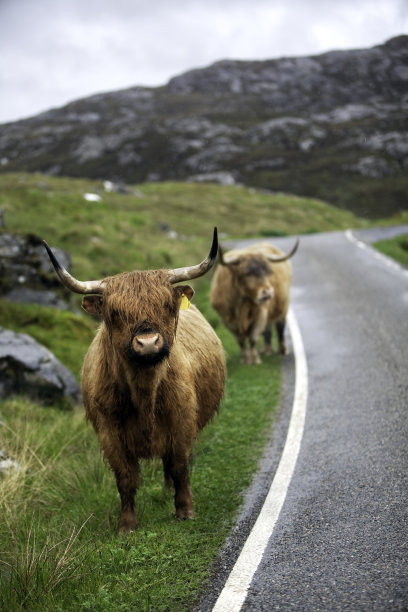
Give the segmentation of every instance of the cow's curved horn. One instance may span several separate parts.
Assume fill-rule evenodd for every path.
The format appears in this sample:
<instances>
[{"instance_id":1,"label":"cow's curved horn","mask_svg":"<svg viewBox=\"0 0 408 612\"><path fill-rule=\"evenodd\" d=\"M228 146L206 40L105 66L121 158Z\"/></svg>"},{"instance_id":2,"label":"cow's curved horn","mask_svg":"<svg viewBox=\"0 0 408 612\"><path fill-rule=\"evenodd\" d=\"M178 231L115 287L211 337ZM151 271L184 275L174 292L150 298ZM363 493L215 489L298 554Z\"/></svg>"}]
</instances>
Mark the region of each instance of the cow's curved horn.
<instances>
[{"instance_id":1,"label":"cow's curved horn","mask_svg":"<svg viewBox=\"0 0 408 612\"><path fill-rule=\"evenodd\" d=\"M216 260L218 249L218 241L217 228L214 226L213 240L210 252L207 258L197 265L188 267L173 269L168 271L169 281L171 284L200 277L209 271L213 266Z\"/></svg>"},{"instance_id":2,"label":"cow's curved horn","mask_svg":"<svg viewBox=\"0 0 408 612\"><path fill-rule=\"evenodd\" d=\"M240 255L236 255L226 259L224 257L224 253L220 244L219 249L219 254L220 264L224 266L227 266L238 263L240 259Z\"/></svg>"},{"instance_id":3,"label":"cow's curved horn","mask_svg":"<svg viewBox=\"0 0 408 612\"><path fill-rule=\"evenodd\" d=\"M293 256L297 250L299 243L299 239L297 239L295 244L291 251L287 254L283 256L278 256L268 255L266 256L268 260L268 261L278 263L278 262L282 262L287 260Z\"/></svg>"},{"instance_id":4,"label":"cow's curved horn","mask_svg":"<svg viewBox=\"0 0 408 612\"><path fill-rule=\"evenodd\" d=\"M46 249L53 266L63 285L67 288L76 293L83 294L99 294L103 292L103 284L101 280L81 282L74 278L64 267L60 265L49 246L44 240L43 244Z\"/></svg>"}]
</instances>

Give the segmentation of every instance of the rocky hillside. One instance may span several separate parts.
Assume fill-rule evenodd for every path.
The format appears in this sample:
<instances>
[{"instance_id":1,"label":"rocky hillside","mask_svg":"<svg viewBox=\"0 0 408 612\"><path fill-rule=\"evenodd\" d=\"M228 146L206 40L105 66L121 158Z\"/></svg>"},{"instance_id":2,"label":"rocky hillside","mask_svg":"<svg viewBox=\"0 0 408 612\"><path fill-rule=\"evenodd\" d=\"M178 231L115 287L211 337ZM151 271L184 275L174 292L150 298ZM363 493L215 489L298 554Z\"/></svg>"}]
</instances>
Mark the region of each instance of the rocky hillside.
<instances>
[{"instance_id":1,"label":"rocky hillside","mask_svg":"<svg viewBox=\"0 0 408 612\"><path fill-rule=\"evenodd\" d=\"M408 208L408 36L400 36L371 49L329 52L318 56L257 61L221 61L204 69L194 70L171 79L166 86L155 88L137 87L85 98L26 120L2 125L0 129L1 172L40 171L54 175L83 176L125 183L135 183L170 179L243 183L265 189L318 197L367 217L390 216Z\"/></svg>"}]
</instances>

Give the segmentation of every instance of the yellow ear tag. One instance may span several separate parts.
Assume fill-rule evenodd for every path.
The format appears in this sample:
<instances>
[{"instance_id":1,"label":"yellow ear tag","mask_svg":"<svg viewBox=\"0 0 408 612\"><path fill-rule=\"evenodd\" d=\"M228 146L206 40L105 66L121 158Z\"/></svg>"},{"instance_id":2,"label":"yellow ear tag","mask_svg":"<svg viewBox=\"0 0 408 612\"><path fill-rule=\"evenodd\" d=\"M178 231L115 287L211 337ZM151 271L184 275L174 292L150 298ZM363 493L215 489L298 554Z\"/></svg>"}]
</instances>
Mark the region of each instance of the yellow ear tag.
<instances>
[{"instance_id":1,"label":"yellow ear tag","mask_svg":"<svg viewBox=\"0 0 408 612\"><path fill-rule=\"evenodd\" d=\"M180 300L180 310L185 310L189 308L190 308L190 301L184 293L183 293Z\"/></svg>"}]
</instances>

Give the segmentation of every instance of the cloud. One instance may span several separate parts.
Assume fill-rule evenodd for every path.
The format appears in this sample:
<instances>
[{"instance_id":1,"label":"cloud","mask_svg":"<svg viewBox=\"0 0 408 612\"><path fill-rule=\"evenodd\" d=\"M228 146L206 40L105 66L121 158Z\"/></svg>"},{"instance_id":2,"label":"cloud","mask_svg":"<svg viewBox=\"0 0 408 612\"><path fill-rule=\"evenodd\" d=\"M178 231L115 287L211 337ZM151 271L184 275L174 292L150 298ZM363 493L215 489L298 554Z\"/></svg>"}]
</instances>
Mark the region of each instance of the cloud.
<instances>
[{"instance_id":1,"label":"cloud","mask_svg":"<svg viewBox=\"0 0 408 612\"><path fill-rule=\"evenodd\" d=\"M157 86L166 83L171 77L193 68L206 66L220 59L266 59L288 56L310 55L334 49L361 48L372 46L408 30L408 4L403 0L344 0L333 3L322 0L250 0L205 0L171 0L142 0L69 0L1 0L0 5L0 121L12 120L33 114L87 95L137 85Z\"/></svg>"}]
</instances>

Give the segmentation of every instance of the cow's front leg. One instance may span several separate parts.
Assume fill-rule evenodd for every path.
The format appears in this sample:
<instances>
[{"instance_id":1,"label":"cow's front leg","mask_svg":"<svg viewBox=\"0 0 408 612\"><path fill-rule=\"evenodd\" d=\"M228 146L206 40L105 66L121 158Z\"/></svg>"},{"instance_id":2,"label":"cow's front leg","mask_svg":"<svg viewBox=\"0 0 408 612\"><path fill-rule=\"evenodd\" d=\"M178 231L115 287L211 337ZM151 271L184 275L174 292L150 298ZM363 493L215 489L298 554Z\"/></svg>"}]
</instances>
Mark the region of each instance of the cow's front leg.
<instances>
[{"instance_id":1,"label":"cow's front leg","mask_svg":"<svg viewBox=\"0 0 408 612\"><path fill-rule=\"evenodd\" d=\"M236 334L236 338L240 348L241 354L241 358L240 362L243 364L247 364L251 363L250 358L250 351L248 347L247 346L247 340L246 335L238 334Z\"/></svg>"},{"instance_id":2,"label":"cow's front leg","mask_svg":"<svg viewBox=\"0 0 408 612\"><path fill-rule=\"evenodd\" d=\"M166 481L172 480L174 485L175 493L174 497L175 503L175 509L177 518L181 520L194 517L193 501L189 475L189 457L184 455L169 454L163 457L163 463Z\"/></svg>"},{"instance_id":3,"label":"cow's front leg","mask_svg":"<svg viewBox=\"0 0 408 612\"><path fill-rule=\"evenodd\" d=\"M254 321L249 334L250 354L250 358L249 363L254 364L260 364L261 360L258 351L258 345L260 336L265 329L267 322L267 308L264 306L259 306L257 311L254 315Z\"/></svg>"},{"instance_id":4,"label":"cow's front leg","mask_svg":"<svg viewBox=\"0 0 408 612\"><path fill-rule=\"evenodd\" d=\"M137 528L137 522L134 509L134 499L138 486L140 469L138 459L129 457L124 451L122 453L118 452L110 456L105 454L114 473L121 502L121 510L119 522L119 534L124 534Z\"/></svg>"},{"instance_id":5,"label":"cow's front leg","mask_svg":"<svg viewBox=\"0 0 408 612\"><path fill-rule=\"evenodd\" d=\"M250 348L249 359L248 363L251 364L258 364L262 363L258 351L258 342L259 338L251 336L250 341Z\"/></svg>"}]
</instances>

